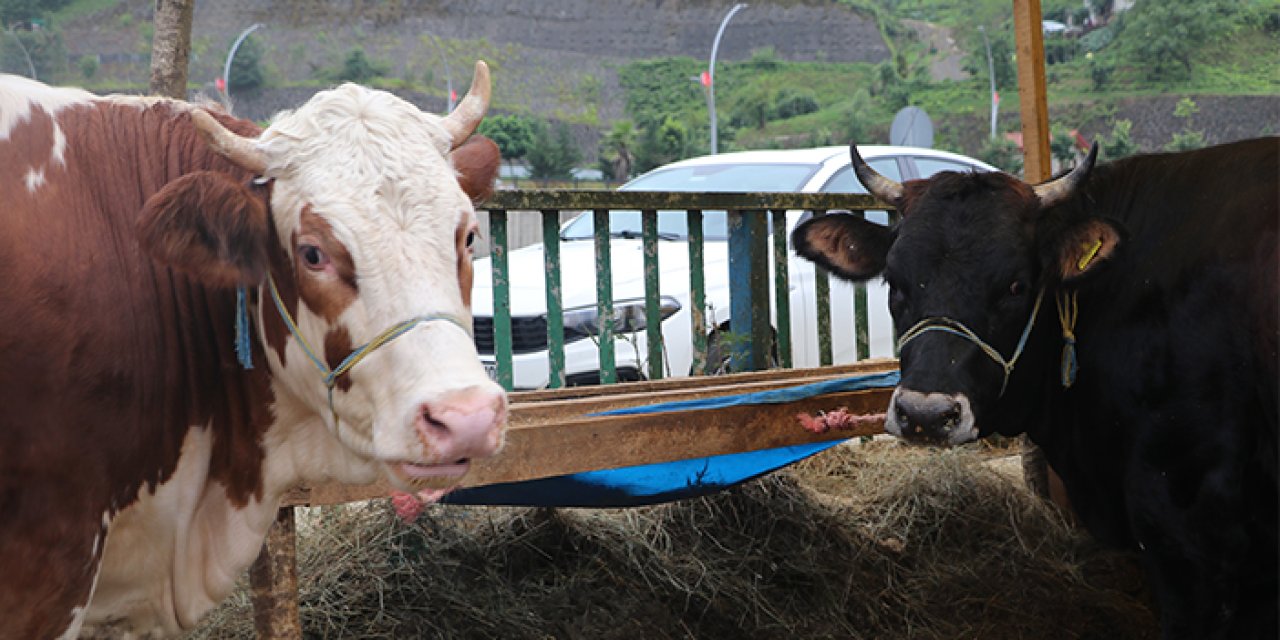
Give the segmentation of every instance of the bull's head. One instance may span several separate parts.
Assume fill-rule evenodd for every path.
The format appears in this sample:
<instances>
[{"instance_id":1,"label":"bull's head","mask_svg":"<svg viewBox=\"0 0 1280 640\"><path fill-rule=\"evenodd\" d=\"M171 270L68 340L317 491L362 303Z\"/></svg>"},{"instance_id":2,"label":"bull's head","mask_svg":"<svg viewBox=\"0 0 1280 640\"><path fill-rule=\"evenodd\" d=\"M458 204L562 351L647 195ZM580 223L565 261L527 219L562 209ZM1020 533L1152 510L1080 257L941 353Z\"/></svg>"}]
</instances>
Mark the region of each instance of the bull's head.
<instances>
[{"instance_id":1,"label":"bull's head","mask_svg":"<svg viewBox=\"0 0 1280 640\"><path fill-rule=\"evenodd\" d=\"M797 227L792 237L795 251L844 279L859 282L882 274L890 288L890 307L899 341L902 376L886 416L886 431L903 437L953 444L964 443L993 430L983 421L1007 390L1038 316L1048 332L1056 328L1051 309L1039 310L1060 289L1070 288L1098 269L1114 254L1123 232L1112 222L1089 216L1068 204L1093 167L1097 147L1073 172L1048 183L1032 186L1004 173L941 173L927 180L899 183L874 172L851 146L853 165L860 182L877 198L898 208L902 220L891 228L848 215L818 216Z\"/></svg>"},{"instance_id":2,"label":"bull's head","mask_svg":"<svg viewBox=\"0 0 1280 640\"><path fill-rule=\"evenodd\" d=\"M500 447L506 411L504 392L486 377L470 334L471 246L478 230L473 202L488 195L500 158L491 140L469 138L487 109L490 88L487 66L478 61L470 93L448 117L431 115L390 94L350 84L319 93L296 111L281 115L258 137L237 135L204 110L191 109L191 120L208 146L258 180L212 171L197 171L170 183L148 202L142 225L143 241L159 259L213 286L257 291L256 328L272 374L277 416L286 421L323 420L331 434L362 459L375 461L387 479L404 491L455 485L472 458L490 455Z\"/></svg>"}]
</instances>

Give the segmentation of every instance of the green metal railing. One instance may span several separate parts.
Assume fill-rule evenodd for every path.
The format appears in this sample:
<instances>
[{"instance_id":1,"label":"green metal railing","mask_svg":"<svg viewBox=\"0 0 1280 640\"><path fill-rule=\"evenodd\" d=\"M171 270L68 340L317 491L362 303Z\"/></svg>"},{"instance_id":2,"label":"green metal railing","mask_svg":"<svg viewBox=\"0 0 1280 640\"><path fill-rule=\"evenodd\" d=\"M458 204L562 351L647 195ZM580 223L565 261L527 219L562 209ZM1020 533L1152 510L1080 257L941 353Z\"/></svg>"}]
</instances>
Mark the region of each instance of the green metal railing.
<instances>
[{"instance_id":1,"label":"green metal railing","mask_svg":"<svg viewBox=\"0 0 1280 640\"><path fill-rule=\"evenodd\" d=\"M790 368L793 360L786 211L808 209L821 216L832 210L847 210L862 216L867 209L891 209L870 196L853 194L717 193L553 190L500 191L480 207L489 211L493 284L493 321L496 380L506 388L513 389L513 348L507 225L510 216L540 215L545 257L549 386L556 389L566 384L564 325L559 243L560 211L589 211L593 214L598 318L614 318L609 221L611 211L641 211L645 306L647 378L663 378L664 346L661 330L657 211L685 210L689 230L690 310L694 374L701 374L707 365L708 331L704 264L703 211L727 210L729 233L730 333L748 338L731 342L733 363L739 370L756 370L770 367L770 355L775 353L779 367ZM826 271L815 267L819 363L832 365L831 300ZM601 384L618 381L612 322L601 322L597 336ZM864 359L870 354L866 287L859 284L854 294L856 358ZM770 301L769 256L770 239L772 244L774 298ZM777 315L771 320L771 301Z\"/></svg>"}]
</instances>

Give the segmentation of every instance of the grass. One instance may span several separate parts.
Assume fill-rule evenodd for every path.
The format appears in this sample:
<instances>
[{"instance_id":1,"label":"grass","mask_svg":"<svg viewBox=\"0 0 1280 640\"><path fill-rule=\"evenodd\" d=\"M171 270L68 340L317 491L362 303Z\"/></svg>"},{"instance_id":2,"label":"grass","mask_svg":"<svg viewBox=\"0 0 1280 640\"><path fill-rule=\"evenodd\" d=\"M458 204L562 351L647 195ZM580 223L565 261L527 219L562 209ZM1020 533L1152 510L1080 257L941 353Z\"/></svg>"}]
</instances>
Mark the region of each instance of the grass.
<instances>
[{"instance_id":1,"label":"grass","mask_svg":"<svg viewBox=\"0 0 1280 640\"><path fill-rule=\"evenodd\" d=\"M880 440L857 446L841 446L784 471L710 497L630 510L432 507L414 524L399 523L384 502L309 510L301 517L299 557L303 633L306 637L427 638L814 638L1155 638L1157 628L1133 556L1101 549L1022 485L1016 460L978 447L940 451ZM252 638L252 619L247 592L241 591L205 619L187 638Z\"/></svg>"},{"instance_id":2,"label":"grass","mask_svg":"<svg viewBox=\"0 0 1280 640\"><path fill-rule=\"evenodd\" d=\"M64 24L82 18L99 14L115 7L120 4L122 0L74 0L50 16L55 24Z\"/></svg>"}]
</instances>

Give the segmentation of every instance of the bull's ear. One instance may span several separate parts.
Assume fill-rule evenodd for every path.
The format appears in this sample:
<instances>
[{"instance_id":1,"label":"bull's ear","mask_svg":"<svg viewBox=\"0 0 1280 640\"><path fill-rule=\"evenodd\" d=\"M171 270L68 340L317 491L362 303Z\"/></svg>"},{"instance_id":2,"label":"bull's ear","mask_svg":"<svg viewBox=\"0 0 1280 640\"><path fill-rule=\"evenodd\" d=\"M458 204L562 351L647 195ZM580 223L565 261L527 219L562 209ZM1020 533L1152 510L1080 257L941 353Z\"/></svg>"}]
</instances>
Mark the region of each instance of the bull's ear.
<instances>
[{"instance_id":1,"label":"bull's ear","mask_svg":"<svg viewBox=\"0 0 1280 640\"><path fill-rule=\"evenodd\" d=\"M831 214L812 218L797 226L791 236L793 248L801 256L827 269L832 273L843 279L854 281L866 280L884 271L888 251L892 241L892 233L888 227L869 222L858 216L843 214Z\"/></svg>"},{"instance_id":2,"label":"bull's ear","mask_svg":"<svg viewBox=\"0 0 1280 640\"><path fill-rule=\"evenodd\" d=\"M451 152L450 157L457 172L460 186L473 202L477 204L486 200L493 194L495 181L498 176L501 158L499 147L490 139L481 135L472 135L467 141Z\"/></svg>"},{"instance_id":3,"label":"bull's ear","mask_svg":"<svg viewBox=\"0 0 1280 640\"><path fill-rule=\"evenodd\" d=\"M245 185L222 173L201 171L183 176L167 184L145 203L138 224L138 233L143 247L158 261L181 271L210 286L229 287L260 283L267 270L268 215L266 203Z\"/></svg>"},{"instance_id":4,"label":"bull's ear","mask_svg":"<svg viewBox=\"0 0 1280 640\"><path fill-rule=\"evenodd\" d=\"M1048 243L1049 251L1045 258L1046 274L1063 282L1069 282L1097 272L1114 256L1126 237L1124 228L1112 221L1094 217L1075 223L1061 230Z\"/></svg>"}]
</instances>

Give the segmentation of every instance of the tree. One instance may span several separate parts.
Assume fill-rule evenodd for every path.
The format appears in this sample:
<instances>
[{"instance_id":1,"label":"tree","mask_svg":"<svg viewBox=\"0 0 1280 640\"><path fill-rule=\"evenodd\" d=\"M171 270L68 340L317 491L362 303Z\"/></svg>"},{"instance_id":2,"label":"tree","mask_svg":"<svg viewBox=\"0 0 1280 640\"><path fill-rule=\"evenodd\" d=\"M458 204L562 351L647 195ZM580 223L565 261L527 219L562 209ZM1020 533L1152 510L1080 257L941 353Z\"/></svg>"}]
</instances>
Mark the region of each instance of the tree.
<instances>
[{"instance_id":1,"label":"tree","mask_svg":"<svg viewBox=\"0 0 1280 640\"><path fill-rule=\"evenodd\" d=\"M1138 0L1132 9L1125 13L1118 36L1123 43L1131 64L1143 70L1148 80L1184 80L1190 77L1193 57L1201 48L1234 29L1243 15L1243 3L1239 0L1200 0L1180 2L1171 2L1167 0Z\"/></svg>"},{"instance_id":2,"label":"tree","mask_svg":"<svg viewBox=\"0 0 1280 640\"><path fill-rule=\"evenodd\" d=\"M59 10L70 2L70 0L0 0L0 28L16 23L27 21L38 18L47 13Z\"/></svg>"},{"instance_id":3,"label":"tree","mask_svg":"<svg viewBox=\"0 0 1280 640\"><path fill-rule=\"evenodd\" d=\"M1076 156L1076 150L1075 139L1068 130L1058 128L1053 128L1050 143L1051 154L1053 158L1059 161L1061 167L1066 167L1068 163L1074 163Z\"/></svg>"},{"instance_id":4,"label":"tree","mask_svg":"<svg viewBox=\"0 0 1280 640\"><path fill-rule=\"evenodd\" d=\"M572 171L581 159L581 154L573 140L568 126L563 123L558 123L552 132L550 125L542 124L537 127L532 144L526 155L531 178L543 180L572 178Z\"/></svg>"},{"instance_id":5,"label":"tree","mask_svg":"<svg viewBox=\"0 0 1280 640\"><path fill-rule=\"evenodd\" d=\"M1203 131L1193 129L1193 117L1199 110L1198 105L1188 97L1184 97L1175 105L1174 116L1184 120L1183 130L1174 133L1170 142L1163 148L1167 151L1185 151L1204 147L1206 143Z\"/></svg>"},{"instance_id":6,"label":"tree","mask_svg":"<svg viewBox=\"0 0 1280 640\"><path fill-rule=\"evenodd\" d=\"M526 156L533 144L536 130L536 123L524 117L515 115L498 115L485 118L478 127L478 133L491 139L498 145L501 157L511 163Z\"/></svg>"},{"instance_id":7,"label":"tree","mask_svg":"<svg viewBox=\"0 0 1280 640\"><path fill-rule=\"evenodd\" d=\"M978 158L1008 173L1016 175L1023 171L1023 159L1015 143L1003 137L997 137L987 139L979 153Z\"/></svg>"},{"instance_id":8,"label":"tree","mask_svg":"<svg viewBox=\"0 0 1280 640\"><path fill-rule=\"evenodd\" d=\"M192 21L194 0L156 0L155 27L153 40L149 91L153 94L179 99L186 99Z\"/></svg>"},{"instance_id":9,"label":"tree","mask_svg":"<svg viewBox=\"0 0 1280 640\"><path fill-rule=\"evenodd\" d=\"M60 74L66 69L67 55L61 31L55 27L33 30L11 30L0 34L0 71L10 72L22 75L33 75L37 79L48 79Z\"/></svg>"},{"instance_id":10,"label":"tree","mask_svg":"<svg viewBox=\"0 0 1280 640\"><path fill-rule=\"evenodd\" d=\"M389 65L370 59L362 48L357 47L350 50L342 65L339 69L334 79L338 82L350 82L364 84L376 78L382 77L389 72Z\"/></svg>"},{"instance_id":11,"label":"tree","mask_svg":"<svg viewBox=\"0 0 1280 640\"><path fill-rule=\"evenodd\" d=\"M634 125L629 121L623 121L615 122L610 132L603 138L598 156L599 164L602 174L616 181L624 181L631 177L635 161L632 151L637 137Z\"/></svg>"},{"instance_id":12,"label":"tree","mask_svg":"<svg viewBox=\"0 0 1280 640\"><path fill-rule=\"evenodd\" d=\"M636 154L636 171L643 172L688 156L689 128L680 120L672 116L668 116L657 126L643 128Z\"/></svg>"},{"instance_id":13,"label":"tree","mask_svg":"<svg viewBox=\"0 0 1280 640\"><path fill-rule=\"evenodd\" d=\"M264 76L261 61L264 50L260 40L250 34L241 44L232 60L229 76L227 80L229 88L234 91L246 91L258 88L263 84Z\"/></svg>"},{"instance_id":14,"label":"tree","mask_svg":"<svg viewBox=\"0 0 1280 640\"><path fill-rule=\"evenodd\" d=\"M96 74L99 68L98 57L91 55L82 55L79 59L77 63L81 73L85 80L91 80Z\"/></svg>"},{"instance_id":15,"label":"tree","mask_svg":"<svg viewBox=\"0 0 1280 640\"><path fill-rule=\"evenodd\" d=\"M1002 28L987 28L987 34L991 52L991 65L988 65L986 46L981 32L977 31L970 34L966 48L967 52L963 60L963 68L974 78L988 80L993 69L997 90L1013 93L1016 86L1017 70L1013 54L1014 48L1012 31L1007 25Z\"/></svg>"},{"instance_id":16,"label":"tree","mask_svg":"<svg viewBox=\"0 0 1280 640\"><path fill-rule=\"evenodd\" d=\"M1134 154L1138 150L1136 145L1131 138L1132 121L1126 120L1119 120L1114 123L1111 135L1102 137L1101 150L1103 157L1109 160L1116 160Z\"/></svg>"}]
</instances>

